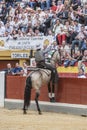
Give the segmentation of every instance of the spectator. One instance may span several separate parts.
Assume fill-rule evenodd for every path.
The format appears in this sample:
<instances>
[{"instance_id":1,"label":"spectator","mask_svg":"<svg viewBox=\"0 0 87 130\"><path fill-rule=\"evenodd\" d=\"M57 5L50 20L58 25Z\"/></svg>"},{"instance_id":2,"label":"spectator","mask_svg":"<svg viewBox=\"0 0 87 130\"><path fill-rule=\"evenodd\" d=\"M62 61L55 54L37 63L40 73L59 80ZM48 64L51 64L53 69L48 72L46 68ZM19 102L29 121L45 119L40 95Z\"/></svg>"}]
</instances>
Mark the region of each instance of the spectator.
<instances>
[{"instance_id":1,"label":"spectator","mask_svg":"<svg viewBox=\"0 0 87 130\"><path fill-rule=\"evenodd\" d=\"M83 17L84 21L84 25L87 26L87 2L86 2L83 7L82 11L83 12L79 15Z\"/></svg>"},{"instance_id":2,"label":"spectator","mask_svg":"<svg viewBox=\"0 0 87 130\"><path fill-rule=\"evenodd\" d=\"M51 45L51 50L58 50L58 46L56 40L54 40Z\"/></svg>"},{"instance_id":3,"label":"spectator","mask_svg":"<svg viewBox=\"0 0 87 130\"><path fill-rule=\"evenodd\" d=\"M87 38L83 40L85 41L84 42L81 49L83 54L86 49L87 51Z\"/></svg>"},{"instance_id":4,"label":"spectator","mask_svg":"<svg viewBox=\"0 0 87 130\"><path fill-rule=\"evenodd\" d=\"M29 6L35 10L36 10L36 6L37 6L36 0L30 0L29 5Z\"/></svg>"},{"instance_id":5,"label":"spectator","mask_svg":"<svg viewBox=\"0 0 87 130\"><path fill-rule=\"evenodd\" d=\"M37 27L34 32L36 33L34 33L36 37L37 36L42 36L43 35L39 30Z\"/></svg>"},{"instance_id":6,"label":"spectator","mask_svg":"<svg viewBox=\"0 0 87 130\"><path fill-rule=\"evenodd\" d=\"M74 20L74 31L78 33L81 31L81 24L76 20Z\"/></svg>"},{"instance_id":7,"label":"spectator","mask_svg":"<svg viewBox=\"0 0 87 130\"><path fill-rule=\"evenodd\" d=\"M44 22L46 29L47 32L47 29L51 28L51 19L47 13L45 16L45 21Z\"/></svg>"},{"instance_id":8,"label":"spectator","mask_svg":"<svg viewBox=\"0 0 87 130\"><path fill-rule=\"evenodd\" d=\"M20 23L20 28L22 32L27 32L28 22L28 20L26 16L24 15L22 15Z\"/></svg>"},{"instance_id":9,"label":"spectator","mask_svg":"<svg viewBox=\"0 0 87 130\"><path fill-rule=\"evenodd\" d=\"M5 25L5 31L9 33L10 34L11 34L13 29L11 25L10 27L10 23L7 22Z\"/></svg>"},{"instance_id":10,"label":"spectator","mask_svg":"<svg viewBox=\"0 0 87 130\"><path fill-rule=\"evenodd\" d=\"M68 20L68 17L69 13L67 9L66 10L65 6L63 6L61 11L59 12L57 16L62 20L62 24L63 23Z\"/></svg>"},{"instance_id":11,"label":"spectator","mask_svg":"<svg viewBox=\"0 0 87 130\"><path fill-rule=\"evenodd\" d=\"M78 74L78 78L86 78L86 76L84 72L84 69L82 68L81 67Z\"/></svg>"},{"instance_id":12,"label":"spectator","mask_svg":"<svg viewBox=\"0 0 87 130\"><path fill-rule=\"evenodd\" d=\"M51 19L51 30L53 30L53 28L57 19L58 19L56 14L54 13Z\"/></svg>"},{"instance_id":13,"label":"spectator","mask_svg":"<svg viewBox=\"0 0 87 130\"><path fill-rule=\"evenodd\" d=\"M11 34L11 35L13 39L17 39L18 37L17 31L15 30L13 30Z\"/></svg>"},{"instance_id":14,"label":"spectator","mask_svg":"<svg viewBox=\"0 0 87 130\"><path fill-rule=\"evenodd\" d=\"M76 53L72 55L73 58L70 63L70 66L74 66L76 62L80 61L81 59L82 61L82 57L83 57L81 52L78 50L76 51L78 52L74 52Z\"/></svg>"},{"instance_id":15,"label":"spectator","mask_svg":"<svg viewBox=\"0 0 87 130\"><path fill-rule=\"evenodd\" d=\"M76 10L77 9L80 4L81 6L81 1L79 0L69 0L72 2L70 3L73 9Z\"/></svg>"},{"instance_id":16,"label":"spectator","mask_svg":"<svg viewBox=\"0 0 87 130\"><path fill-rule=\"evenodd\" d=\"M5 23L6 18L8 11L8 10L5 4L2 5L1 16L1 20Z\"/></svg>"},{"instance_id":17,"label":"spectator","mask_svg":"<svg viewBox=\"0 0 87 130\"><path fill-rule=\"evenodd\" d=\"M36 63L35 58L31 58L30 61L30 66L28 68L30 67L31 68L35 67L34 68L36 67Z\"/></svg>"},{"instance_id":18,"label":"spectator","mask_svg":"<svg viewBox=\"0 0 87 130\"><path fill-rule=\"evenodd\" d=\"M12 74L13 70L12 65L11 67L11 63L8 63L7 66L6 70L5 68L4 70L6 74Z\"/></svg>"},{"instance_id":19,"label":"spectator","mask_svg":"<svg viewBox=\"0 0 87 130\"><path fill-rule=\"evenodd\" d=\"M66 9L69 10L70 4L69 5L69 0L63 0L64 2L63 3Z\"/></svg>"},{"instance_id":20,"label":"spectator","mask_svg":"<svg viewBox=\"0 0 87 130\"><path fill-rule=\"evenodd\" d=\"M35 33L34 33L32 28L29 28L28 33L25 35L30 36L35 36Z\"/></svg>"},{"instance_id":21,"label":"spectator","mask_svg":"<svg viewBox=\"0 0 87 130\"><path fill-rule=\"evenodd\" d=\"M76 20L76 16L77 16L75 12L72 7L73 6L70 6L69 11L69 18L73 20Z\"/></svg>"},{"instance_id":22,"label":"spectator","mask_svg":"<svg viewBox=\"0 0 87 130\"><path fill-rule=\"evenodd\" d=\"M3 37L5 32L5 27L2 23L1 21L0 24L0 36Z\"/></svg>"},{"instance_id":23,"label":"spectator","mask_svg":"<svg viewBox=\"0 0 87 130\"><path fill-rule=\"evenodd\" d=\"M9 16L8 16L6 20L6 23L9 23L11 28L13 28L14 22L14 21L13 17Z\"/></svg>"},{"instance_id":24,"label":"spectator","mask_svg":"<svg viewBox=\"0 0 87 130\"><path fill-rule=\"evenodd\" d=\"M85 50L83 56L82 60L83 62L87 61L87 50Z\"/></svg>"},{"instance_id":25,"label":"spectator","mask_svg":"<svg viewBox=\"0 0 87 130\"><path fill-rule=\"evenodd\" d=\"M86 69L85 62L87 62L87 49L86 51L85 49L84 54L81 61L80 59L78 62L78 69L79 71L82 67L84 69L84 73L86 73Z\"/></svg>"},{"instance_id":26,"label":"spectator","mask_svg":"<svg viewBox=\"0 0 87 130\"><path fill-rule=\"evenodd\" d=\"M57 7L56 14L60 13L64 5L61 0L58 0L57 5Z\"/></svg>"},{"instance_id":27,"label":"spectator","mask_svg":"<svg viewBox=\"0 0 87 130\"><path fill-rule=\"evenodd\" d=\"M15 65L15 69L14 67L12 74L15 75L23 75L23 68L18 64L20 63L16 63Z\"/></svg>"},{"instance_id":28,"label":"spectator","mask_svg":"<svg viewBox=\"0 0 87 130\"><path fill-rule=\"evenodd\" d=\"M70 53L70 45L65 42L67 41L62 41L62 45L60 46L60 50L61 50L64 56L65 56L66 52Z\"/></svg>"},{"instance_id":29,"label":"spectator","mask_svg":"<svg viewBox=\"0 0 87 130\"><path fill-rule=\"evenodd\" d=\"M41 9L44 10L45 10L46 6L46 0L41 0L40 5Z\"/></svg>"},{"instance_id":30,"label":"spectator","mask_svg":"<svg viewBox=\"0 0 87 130\"><path fill-rule=\"evenodd\" d=\"M8 12L9 16L12 16L10 17L14 16L15 12L15 9L11 6L9 6L9 8Z\"/></svg>"},{"instance_id":31,"label":"spectator","mask_svg":"<svg viewBox=\"0 0 87 130\"><path fill-rule=\"evenodd\" d=\"M83 60L82 59L83 55L82 54L79 50L75 53L74 57L76 60L77 61Z\"/></svg>"},{"instance_id":32,"label":"spectator","mask_svg":"<svg viewBox=\"0 0 87 130\"><path fill-rule=\"evenodd\" d=\"M20 23L18 17L14 17L13 29L14 28L16 30L20 29L19 28Z\"/></svg>"},{"instance_id":33,"label":"spectator","mask_svg":"<svg viewBox=\"0 0 87 130\"><path fill-rule=\"evenodd\" d=\"M69 37L68 35L69 40L69 44L72 44L72 41L76 39L75 38L77 35L77 33L75 32L73 27L71 26L69 29Z\"/></svg>"},{"instance_id":34,"label":"spectator","mask_svg":"<svg viewBox=\"0 0 87 130\"><path fill-rule=\"evenodd\" d=\"M62 34L63 24L62 25L59 19L57 19L54 26L53 30L54 34L57 39L59 45L61 45L63 40L65 40L65 35Z\"/></svg>"},{"instance_id":35,"label":"spectator","mask_svg":"<svg viewBox=\"0 0 87 130\"><path fill-rule=\"evenodd\" d=\"M27 76L28 72L28 67L26 63L24 61L23 64L23 76Z\"/></svg>"},{"instance_id":36,"label":"spectator","mask_svg":"<svg viewBox=\"0 0 87 130\"><path fill-rule=\"evenodd\" d=\"M53 30L49 29L47 31L47 36L54 36L52 31Z\"/></svg>"},{"instance_id":37,"label":"spectator","mask_svg":"<svg viewBox=\"0 0 87 130\"><path fill-rule=\"evenodd\" d=\"M73 60L73 59L70 54L71 53L67 52L65 53L64 66L67 67L70 65L71 60Z\"/></svg>"},{"instance_id":38,"label":"spectator","mask_svg":"<svg viewBox=\"0 0 87 130\"><path fill-rule=\"evenodd\" d=\"M23 33L19 28L18 31L18 37L23 37Z\"/></svg>"},{"instance_id":39,"label":"spectator","mask_svg":"<svg viewBox=\"0 0 87 130\"><path fill-rule=\"evenodd\" d=\"M57 8L57 6L55 2L53 0L52 4L51 8L50 8L52 12L56 12Z\"/></svg>"},{"instance_id":40,"label":"spectator","mask_svg":"<svg viewBox=\"0 0 87 130\"><path fill-rule=\"evenodd\" d=\"M75 48L75 44L77 44L80 51L81 51L81 48L83 44L84 40L86 34L84 26L81 26L81 30L77 35L75 38L76 39L72 41L72 45L71 49L74 50Z\"/></svg>"}]
</instances>

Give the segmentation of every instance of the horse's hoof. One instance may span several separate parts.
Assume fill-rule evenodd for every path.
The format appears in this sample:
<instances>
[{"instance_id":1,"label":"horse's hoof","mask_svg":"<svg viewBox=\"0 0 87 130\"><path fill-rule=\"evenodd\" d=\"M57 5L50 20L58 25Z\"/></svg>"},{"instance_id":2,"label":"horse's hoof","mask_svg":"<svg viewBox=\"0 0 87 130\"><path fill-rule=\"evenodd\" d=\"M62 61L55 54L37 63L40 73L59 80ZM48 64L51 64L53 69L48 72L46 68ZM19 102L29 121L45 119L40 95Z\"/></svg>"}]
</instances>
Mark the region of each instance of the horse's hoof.
<instances>
[{"instance_id":1,"label":"horse's hoof","mask_svg":"<svg viewBox=\"0 0 87 130\"><path fill-rule=\"evenodd\" d=\"M83 117L87 117L87 115L80 115Z\"/></svg>"},{"instance_id":2,"label":"horse's hoof","mask_svg":"<svg viewBox=\"0 0 87 130\"><path fill-rule=\"evenodd\" d=\"M23 114L27 114L27 112L25 111L23 111Z\"/></svg>"},{"instance_id":3,"label":"horse's hoof","mask_svg":"<svg viewBox=\"0 0 87 130\"><path fill-rule=\"evenodd\" d=\"M50 102L52 102L52 98L50 98Z\"/></svg>"},{"instance_id":4,"label":"horse's hoof","mask_svg":"<svg viewBox=\"0 0 87 130\"><path fill-rule=\"evenodd\" d=\"M54 96L51 100L52 103L55 103L56 102Z\"/></svg>"},{"instance_id":5,"label":"horse's hoof","mask_svg":"<svg viewBox=\"0 0 87 130\"><path fill-rule=\"evenodd\" d=\"M40 115L43 113L39 112L39 116Z\"/></svg>"}]
</instances>

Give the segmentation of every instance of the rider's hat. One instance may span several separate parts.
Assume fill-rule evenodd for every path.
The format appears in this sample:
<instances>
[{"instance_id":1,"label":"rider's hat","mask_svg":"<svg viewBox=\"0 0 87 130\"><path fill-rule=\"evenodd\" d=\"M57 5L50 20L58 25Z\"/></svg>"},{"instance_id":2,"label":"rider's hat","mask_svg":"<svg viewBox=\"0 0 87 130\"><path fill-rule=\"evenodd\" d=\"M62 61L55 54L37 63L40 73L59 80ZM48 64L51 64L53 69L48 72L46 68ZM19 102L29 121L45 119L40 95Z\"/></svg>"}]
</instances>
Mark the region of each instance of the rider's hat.
<instances>
[{"instance_id":1,"label":"rider's hat","mask_svg":"<svg viewBox=\"0 0 87 130\"><path fill-rule=\"evenodd\" d=\"M39 44L40 45L36 45L36 50L40 50L41 49L41 45Z\"/></svg>"}]
</instances>

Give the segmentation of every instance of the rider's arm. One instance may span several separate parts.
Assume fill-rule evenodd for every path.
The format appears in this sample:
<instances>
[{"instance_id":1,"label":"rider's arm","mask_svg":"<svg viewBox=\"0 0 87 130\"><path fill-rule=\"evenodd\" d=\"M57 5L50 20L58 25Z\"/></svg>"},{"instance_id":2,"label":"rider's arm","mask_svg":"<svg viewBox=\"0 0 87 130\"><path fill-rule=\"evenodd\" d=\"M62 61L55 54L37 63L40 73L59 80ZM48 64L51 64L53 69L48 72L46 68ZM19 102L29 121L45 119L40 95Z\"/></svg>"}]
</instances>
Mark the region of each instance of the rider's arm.
<instances>
[{"instance_id":1,"label":"rider's arm","mask_svg":"<svg viewBox=\"0 0 87 130\"><path fill-rule=\"evenodd\" d=\"M43 50L43 54L45 55L47 53L51 50L51 46L47 47L47 48Z\"/></svg>"}]
</instances>

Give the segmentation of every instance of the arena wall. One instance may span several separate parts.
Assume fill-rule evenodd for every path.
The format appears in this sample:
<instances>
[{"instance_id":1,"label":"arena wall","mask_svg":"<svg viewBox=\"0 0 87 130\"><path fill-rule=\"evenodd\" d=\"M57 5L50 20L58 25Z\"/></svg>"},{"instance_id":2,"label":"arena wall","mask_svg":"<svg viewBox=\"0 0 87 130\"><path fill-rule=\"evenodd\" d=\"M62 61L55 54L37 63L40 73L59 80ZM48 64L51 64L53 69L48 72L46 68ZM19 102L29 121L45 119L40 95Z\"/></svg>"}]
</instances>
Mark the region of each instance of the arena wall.
<instances>
[{"instance_id":1,"label":"arena wall","mask_svg":"<svg viewBox=\"0 0 87 130\"><path fill-rule=\"evenodd\" d=\"M57 86L55 91L56 97L56 102L62 103L79 104L86 105L87 103L87 79L83 79L68 77L69 78L65 77L66 78L62 77L60 79L59 77L58 86ZM22 99L23 101L24 95L25 82L26 78L21 76L7 76L6 81L6 91L5 98L10 99ZM49 101L48 94L47 86L42 86L39 100L42 101ZM34 100L35 96L35 92L32 88L32 100Z\"/></svg>"},{"instance_id":2,"label":"arena wall","mask_svg":"<svg viewBox=\"0 0 87 130\"><path fill-rule=\"evenodd\" d=\"M42 86L39 101L42 112L43 111L57 112L60 113L60 112L65 113L71 114L82 115L87 116L87 79L81 79L70 77L60 77L58 83L58 88L57 86L55 91L56 97L56 101L55 103L51 103L49 102L47 86ZM23 107L24 92L26 77L20 76L10 76L12 75L5 76L5 73L1 72L0 75L0 107L4 107L10 109L22 109ZM32 101L30 106L29 109L34 110L36 110L36 107L34 99L35 97L35 92L32 88Z\"/></svg>"}]
</instances>

